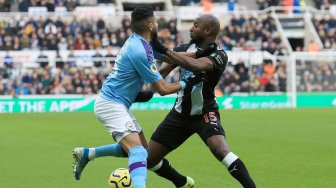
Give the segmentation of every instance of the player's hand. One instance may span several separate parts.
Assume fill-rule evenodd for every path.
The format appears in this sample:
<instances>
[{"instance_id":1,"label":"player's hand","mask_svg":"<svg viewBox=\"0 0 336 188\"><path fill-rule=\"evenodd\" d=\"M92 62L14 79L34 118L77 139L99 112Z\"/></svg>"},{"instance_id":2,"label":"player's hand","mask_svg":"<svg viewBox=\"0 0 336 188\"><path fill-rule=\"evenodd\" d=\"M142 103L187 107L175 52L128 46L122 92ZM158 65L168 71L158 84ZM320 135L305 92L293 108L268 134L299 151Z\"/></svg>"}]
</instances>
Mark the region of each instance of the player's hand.
<instances>
[{"instance_id":1,"label":"player's hand","mask_svg":"<svg viewBox=\"0 0 336 188\"><path fill-rule=\"evenodd\" d=\"M212 43L209 45L204 49L196 51L195 55L196 57L197 58L209 56L209 55L217 50L217 45L216 43Z\"/></svg>"},{"instance_id":2,"label":"player's hand","mask_svg":"<svg viewBox=\"0 0 336 188\"><path fill-rule=\"evenodd\" d=\"M157 33L153 33L152 35L152 39L150 43L150 44L154 50L161 54L166 54L166 53L168 49L168 48L163 45L158 39Z\"/></svg>"},{"instance_id":3,"label":"player's hand","mask_svg":"<svg viewBox=\"0 0 336 188\"><path fill-rule=\"evenodd\" d=\"M202 73L194 75L193 75L187 78L182 80L183 81L186 83L186 88L191 87L201 82L203 82L207 80L207 78L206 74Z\"/></svg>"},{"instance_id":4,"label":"player's hand","mask_svg":"<svg viewBox=\"0 0 336 188\"><path fill-rule=\"evenodd\" d=\"M135 100L135 102L148 102L153 96L153 92L151 91L140 91L136 97Z\"/></svg>"}]
</instances>

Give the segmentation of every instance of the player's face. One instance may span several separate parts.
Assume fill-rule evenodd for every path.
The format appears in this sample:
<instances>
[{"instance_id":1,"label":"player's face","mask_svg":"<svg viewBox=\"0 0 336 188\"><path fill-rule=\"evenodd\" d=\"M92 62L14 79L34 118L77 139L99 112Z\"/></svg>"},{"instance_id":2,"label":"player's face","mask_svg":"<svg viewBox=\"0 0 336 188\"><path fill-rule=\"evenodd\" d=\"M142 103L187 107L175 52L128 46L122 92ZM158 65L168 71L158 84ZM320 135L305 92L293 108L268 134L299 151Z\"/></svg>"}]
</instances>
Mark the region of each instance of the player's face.
<instances>
[{"instance_id":1,"label":"player's face","mask_svg":"<svg viewBox=\"0 0 336 188\"><path fill-rule=\"evenodd\" d=\"M194 21L194 24L190 30L190 35L191 41L197 44L198 43L199 43L204 40L205 36L205 26L199 18Z\"/></svg>"}]
</instances>

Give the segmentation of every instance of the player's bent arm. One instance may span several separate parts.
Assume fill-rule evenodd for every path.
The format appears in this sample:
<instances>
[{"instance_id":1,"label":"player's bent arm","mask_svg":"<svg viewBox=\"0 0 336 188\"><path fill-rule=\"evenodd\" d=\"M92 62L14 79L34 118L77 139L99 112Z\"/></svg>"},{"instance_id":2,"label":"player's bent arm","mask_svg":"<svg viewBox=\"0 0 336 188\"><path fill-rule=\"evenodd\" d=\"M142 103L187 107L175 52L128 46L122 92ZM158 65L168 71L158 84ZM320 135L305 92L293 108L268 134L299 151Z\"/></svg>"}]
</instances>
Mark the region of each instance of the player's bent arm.
<instances>
[{"instance_id":1,"label":"player's bent arm","mask_svg":"<svg viewBox=\"0 0 336 188\"><path fill-rule=\"evenodd\" d=\"M194 71L212 71L214 68L213 62L208 58L205 57L201 58L195 59L191 57L186 56L186 55L169 50L166 53L166 55L174 61L174 63L175 63L189 70Z\"/></svg>"},{"instance_id":2,"label":"player's bent arm","mask_svg":"<svg viewBox=\"0 0 336 188\"><path fill-rule=\"evenodd\" d=\"M162 96L170 94L175 93L180 90L182 89L182 85L179 83L168 83L162 79L156 82L152 83L152 85L157 92Z\"/></svg>"},{"instance_id":3,"label":"player's bent arm","mask_svg":"<svg viewBox=\"0 0 336 188\"><path fill-rule=\"evenodd\" d=\"M160 60L169 64L175 64L174 60L166 55L162 54ZM194 52L174 52L176 53L190 57L195 58L196 58L196 53Z\"/></svg>"}]
</instances>

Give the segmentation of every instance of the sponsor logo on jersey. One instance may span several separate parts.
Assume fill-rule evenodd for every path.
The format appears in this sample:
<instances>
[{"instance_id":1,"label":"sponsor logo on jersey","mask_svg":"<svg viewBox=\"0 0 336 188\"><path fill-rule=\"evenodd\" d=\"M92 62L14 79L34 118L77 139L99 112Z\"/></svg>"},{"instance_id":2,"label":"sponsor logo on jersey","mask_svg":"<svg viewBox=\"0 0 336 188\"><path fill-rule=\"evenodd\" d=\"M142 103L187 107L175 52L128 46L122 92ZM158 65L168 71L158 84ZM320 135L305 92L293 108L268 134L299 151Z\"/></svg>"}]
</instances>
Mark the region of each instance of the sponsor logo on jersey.
<instances>
[{"instance_id":1,"label":"sponsor logo on jersey","mask_svg":"<svg viewBox=\"0 0 336 188\"><path fill-rule=\"evenodd\" d=\"M221 55L217 55L215 58L216 60L219 64L223 64L223 61L221 57L219 56Z\"/></svg>"}]
</instances>

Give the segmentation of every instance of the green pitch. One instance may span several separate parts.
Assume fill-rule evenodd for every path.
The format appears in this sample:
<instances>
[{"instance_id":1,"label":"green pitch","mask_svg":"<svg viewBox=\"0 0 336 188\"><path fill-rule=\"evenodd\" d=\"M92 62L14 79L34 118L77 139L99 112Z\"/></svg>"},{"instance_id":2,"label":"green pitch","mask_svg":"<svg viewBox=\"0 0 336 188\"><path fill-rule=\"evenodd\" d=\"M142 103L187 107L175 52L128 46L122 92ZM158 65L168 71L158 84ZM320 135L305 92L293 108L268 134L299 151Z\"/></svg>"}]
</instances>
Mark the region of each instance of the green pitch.
<instances>
[{"instance_id":1,"label":"green pitch","mask_svg":"<svg viewBox=\"0 0 336 188\"><path fill-rule=\"evenodd\" d=\"M336 182L336 109L287 109L283 110L234 110L221 112L222 121L232 150L243 159L258 187L273 188L314 188L318 187L329 188L335 188ZM113 143L105 129L98 121L92 112L85 113L51 113L29 114L0 114L0 188L106 188L109 174L114 168L127 167L127 160L109 157L97 159L89 163L82 176L82 180L76 182L72 175L72 161L71 150L77 146L95 146ZM167 157L178 170L196 179L196 188L236 188L241 187L229 174L223 165L214 158L196 134L180 148ZM152 111L142 112L138 111L134 113L143 128L148 139L155 128L165 116L168 111ZM169 188L174 186L149 171L148 180L148 188Z\"/></svg>"}]
</instances>

